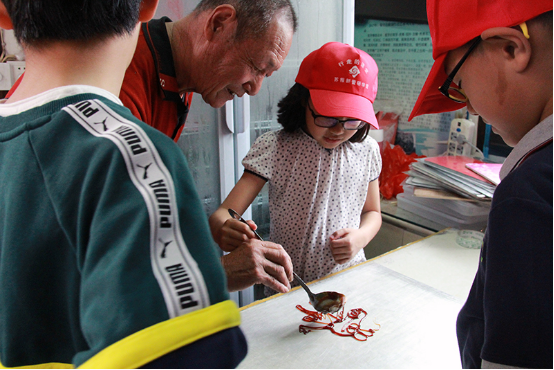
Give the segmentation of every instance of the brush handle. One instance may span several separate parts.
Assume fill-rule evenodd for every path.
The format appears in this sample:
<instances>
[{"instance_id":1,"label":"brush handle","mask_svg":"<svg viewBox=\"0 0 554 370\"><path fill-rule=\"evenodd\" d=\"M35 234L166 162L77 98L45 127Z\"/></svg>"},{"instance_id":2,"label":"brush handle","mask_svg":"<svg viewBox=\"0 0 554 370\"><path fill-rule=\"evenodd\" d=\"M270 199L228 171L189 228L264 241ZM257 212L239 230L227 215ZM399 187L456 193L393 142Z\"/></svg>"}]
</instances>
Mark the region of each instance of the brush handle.
<instances>
[{"instance_id":1,"label":"brush handle","mask_svg":"<svg viewBox=\"0 0 554 370\"><path fill-rule=\"evenodd\" d=\"M229 214L235 219L240 221L248 225L249 227L254 233L257 238L258 239L262 241L264 241L263 240L259 234L254 230L250 226L242 216L232 209L228 209Z\"/></svg>"}]
</instances>

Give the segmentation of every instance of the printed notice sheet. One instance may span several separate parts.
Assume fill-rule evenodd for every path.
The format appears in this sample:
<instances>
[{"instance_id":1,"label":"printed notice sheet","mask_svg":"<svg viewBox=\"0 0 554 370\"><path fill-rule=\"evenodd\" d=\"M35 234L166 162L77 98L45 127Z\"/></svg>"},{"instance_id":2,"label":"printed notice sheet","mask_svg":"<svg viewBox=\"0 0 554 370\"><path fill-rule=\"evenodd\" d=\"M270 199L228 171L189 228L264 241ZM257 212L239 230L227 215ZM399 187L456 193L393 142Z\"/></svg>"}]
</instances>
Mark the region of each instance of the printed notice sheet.
<instances>
[{"instance_id":1,"label":"printed notice sheet","mask_svg":"<svg viewBox=\"0 0 554 370\"><path fill-rule=\"evenodd\" d=\"M414 151L419 155L434 156L443 154L446 150L446 143L451 122L454 117L454 112L419 116L408 122L407 120L433 64L432 51L432 43L428 25L376 20L368 20L363 23L357 23L355 29L355 46L365 51L373 57L379 66L379 85L375 106L378 111L380 101L391 100L400 105L402 110L399 122L397 141L408 153Z\"/></svg>"}]
</instances>

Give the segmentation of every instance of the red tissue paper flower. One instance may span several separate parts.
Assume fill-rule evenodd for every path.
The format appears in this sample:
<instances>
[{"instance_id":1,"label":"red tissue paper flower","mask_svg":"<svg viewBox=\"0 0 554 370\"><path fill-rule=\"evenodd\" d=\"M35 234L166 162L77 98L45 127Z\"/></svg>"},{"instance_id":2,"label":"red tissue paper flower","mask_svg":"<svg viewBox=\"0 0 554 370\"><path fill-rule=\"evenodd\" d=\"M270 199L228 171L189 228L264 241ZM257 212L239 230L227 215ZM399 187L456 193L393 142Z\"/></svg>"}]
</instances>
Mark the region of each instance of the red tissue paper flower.
<instances>
[{"instance_id":1,"label":"red tissue paper flower","mask_svg":"<svg viewBox=\"0 0 554 370\"><path fill-rule=\"evenodd\" d=\"M384 146L385 146L382 155L382 170L379 177L380 191L384 198L390 199L403 192L402 182L409 176L404 173L410 169L410 163L415 162L417 158L422 158L426 156L421 156L414 153L407 155L399 145L392 146L385 141Z\"/></svg>"}]
</instances>

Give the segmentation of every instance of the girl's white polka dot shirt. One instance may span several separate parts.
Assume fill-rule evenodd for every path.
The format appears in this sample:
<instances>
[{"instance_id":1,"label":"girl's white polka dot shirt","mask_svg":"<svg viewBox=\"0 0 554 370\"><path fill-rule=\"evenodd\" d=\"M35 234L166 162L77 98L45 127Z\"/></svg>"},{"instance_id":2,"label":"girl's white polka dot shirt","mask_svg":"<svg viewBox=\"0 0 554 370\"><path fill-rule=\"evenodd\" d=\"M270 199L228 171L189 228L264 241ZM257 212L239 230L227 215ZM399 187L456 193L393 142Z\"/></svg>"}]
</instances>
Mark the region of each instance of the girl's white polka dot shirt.
<instances>
[{"instance_id":1,"label":"girl's white polka dot shirt","mask_svg":"<svg viewBox=\"0 0 554 370\"><path fill-rule=\"evenodd\" d=\"M363 249L348 263L340 265L334 261L330 248L330 235L343 228L359 228L362 209L366 199L369 183L378 179L382 165L378 144L374 139L368 136L362 143L345 142L333 149L326 149L302 130L299 129L293 133L288 133L282 130L265 133L257 139L242 162L246 170L267 180L269 187L270 233L269 240L282 245L291 257L295 273L308 282L357 264L366 260ZM266 287L266 295L271 294Z\"/></svg>"}]
</instances>

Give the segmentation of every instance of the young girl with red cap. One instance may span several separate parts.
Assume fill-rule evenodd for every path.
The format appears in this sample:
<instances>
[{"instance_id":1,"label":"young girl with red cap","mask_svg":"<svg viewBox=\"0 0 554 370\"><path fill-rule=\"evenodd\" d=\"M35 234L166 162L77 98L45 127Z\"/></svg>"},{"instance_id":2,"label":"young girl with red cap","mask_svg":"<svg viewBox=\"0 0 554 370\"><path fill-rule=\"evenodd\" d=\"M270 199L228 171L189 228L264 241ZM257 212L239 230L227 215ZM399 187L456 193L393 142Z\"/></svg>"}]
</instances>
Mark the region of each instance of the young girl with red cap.
<instances>
[{"instance_id":1,"label":"young girl with red cap","mask_svg":"<svg viewBox=\"0 0 554 370\"><path fill-rule=\"evenodd\" d=\"M302 62L294 85L279 103L278 120L284 129L265 133L257 139L242 162L245 167L243 175L223 203L209 219L214 238L224 251L234 250L245 240L256 237L249 226L232 218L228 212L229 207L242 214L254 200L267 181L269 185L270 240L283 246L291 258L295 272L306 281L311 281L365 261L364 249L381 227L380 201L378 181L382 163L377 142L367 135L370 125L378 128L373 106L377 91L377 64L367 53L346 44L331 42L309 54ZM275 292L266 287L265 294L270 295ZM253 230L257 228L253 221L248 221Z\"/></svg>"}]
</instances>

